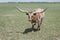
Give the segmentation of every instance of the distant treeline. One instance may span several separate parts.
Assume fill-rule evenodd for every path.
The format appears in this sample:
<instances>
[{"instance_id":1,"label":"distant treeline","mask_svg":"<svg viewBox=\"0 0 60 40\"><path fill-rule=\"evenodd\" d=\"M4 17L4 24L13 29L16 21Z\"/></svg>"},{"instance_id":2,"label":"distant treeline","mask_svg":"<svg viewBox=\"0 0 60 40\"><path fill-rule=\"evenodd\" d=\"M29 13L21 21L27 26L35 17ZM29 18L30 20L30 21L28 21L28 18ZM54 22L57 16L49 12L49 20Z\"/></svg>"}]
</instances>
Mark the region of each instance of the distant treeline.
<instances>
[{"instance_id":1,"label":"distant treeline","mask_svg":"<svg viewBox=\"0 0 60 40\"><path fill-rule=\"evenodd\" d=\"M48 4L52 3L57 4L55 3L60 3L60 2L1 2L4 3L50 3Z\"/></svg>"}]
</instances>

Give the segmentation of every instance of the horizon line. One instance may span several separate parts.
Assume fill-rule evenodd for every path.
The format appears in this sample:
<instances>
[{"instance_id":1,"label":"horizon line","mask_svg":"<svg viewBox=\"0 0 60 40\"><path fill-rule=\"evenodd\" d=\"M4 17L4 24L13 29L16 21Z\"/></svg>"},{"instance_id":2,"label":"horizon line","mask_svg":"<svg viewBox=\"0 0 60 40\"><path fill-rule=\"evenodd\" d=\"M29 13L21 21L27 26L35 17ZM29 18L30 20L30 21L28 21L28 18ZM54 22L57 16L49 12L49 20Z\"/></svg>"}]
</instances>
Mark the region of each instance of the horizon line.
<instances>
[{"instance_id":1,"label":"horizon line","mask_svg":"<svg viewBox=\"0 0 60 40\"><path fill-rule=\"evenodd\" d=\"M13 1L11 1L11 2L15 2ZM51 2L50 0L49 2ZM19 0L19 2L20 2L20 1ZM46 1L45 0L45 2L46 2ZM53 2L53 1L52 0L52 2ZM54 2L55 2L55 1L54 0ZM10 1L9 1L9 2L10 2Z\"/></svg>"}]
</instances>

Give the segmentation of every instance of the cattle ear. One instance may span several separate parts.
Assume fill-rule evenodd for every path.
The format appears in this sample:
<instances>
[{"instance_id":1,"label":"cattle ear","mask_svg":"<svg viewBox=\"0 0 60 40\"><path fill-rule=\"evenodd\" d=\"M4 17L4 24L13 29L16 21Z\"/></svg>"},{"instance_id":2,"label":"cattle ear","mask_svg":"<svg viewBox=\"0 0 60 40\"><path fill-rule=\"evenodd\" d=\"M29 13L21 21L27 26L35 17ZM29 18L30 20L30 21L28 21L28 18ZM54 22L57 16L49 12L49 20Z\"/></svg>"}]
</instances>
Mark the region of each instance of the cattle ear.
<instances>
[{"instance_id":1,"label":"cattle ear","mask_svg":"<svg viewBox=\"0 0 60 40\"><path fill-rule=\"evenodd\" d=\"M25 14L28 15L28 13Z\"/></svg>"},{"instance_id":2,"label":"cattle ear","mask_svg":"<svg viewBox=\"0 0 60 40\"><path fill-rule=\"evenodd\" d=\"M36 15L36 13L32 14L35 15Z\"/></svg>"}]
</instances>

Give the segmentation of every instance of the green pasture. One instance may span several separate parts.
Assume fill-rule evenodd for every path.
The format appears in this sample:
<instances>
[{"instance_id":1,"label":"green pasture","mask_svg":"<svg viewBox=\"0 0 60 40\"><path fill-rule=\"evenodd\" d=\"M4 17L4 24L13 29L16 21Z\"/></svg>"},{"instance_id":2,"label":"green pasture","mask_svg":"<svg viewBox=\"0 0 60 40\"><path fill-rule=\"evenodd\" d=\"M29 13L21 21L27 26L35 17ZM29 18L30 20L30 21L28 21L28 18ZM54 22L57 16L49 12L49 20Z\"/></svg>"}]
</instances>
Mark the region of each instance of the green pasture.
<instances>
[{"instance_id":1,"label":"green pasture","mask_svg":"<svg viewBox=\"0 0 60 40\"><path fill-rule=\"evenodd\" d=\"M60 3L0 3L0 40L60 40ZM41 29L40 31L33 32L29 31L27 31L31 28L31 25L29 21L28 22L28 18L26 14L18 11L16 8L16 6L17 6L22 9L27 10L31 10L39 8L44 8L42 9L47 8L48 8L45 14L45 16L42 24ZM23 34L26 30L27 32L28 33ZM36 26L35 27L36 29ZM27 30L27 29L28 29L28 30Z\"/></svg>"}]
</instances>

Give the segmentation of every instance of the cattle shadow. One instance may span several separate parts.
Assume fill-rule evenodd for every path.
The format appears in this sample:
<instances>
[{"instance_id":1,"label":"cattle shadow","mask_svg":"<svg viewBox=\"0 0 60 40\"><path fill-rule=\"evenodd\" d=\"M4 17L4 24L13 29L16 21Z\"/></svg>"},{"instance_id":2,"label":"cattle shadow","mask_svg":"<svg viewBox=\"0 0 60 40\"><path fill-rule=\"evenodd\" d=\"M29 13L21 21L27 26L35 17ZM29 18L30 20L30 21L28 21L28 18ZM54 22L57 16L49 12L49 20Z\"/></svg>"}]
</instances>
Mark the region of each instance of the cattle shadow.
<instances>
[{"instance_id":1,"label":"cattle shadow","mask_svg":"<svg viewBox=\"0 0 60 40\"><path fill-rule=\"evenodd\" d=\"M32 32L32 28L28 28L24 30L23 34L28 34L26 33ZM38 31L35 27L34 29L34 32Z\"/></svg>"}]
</instances>

